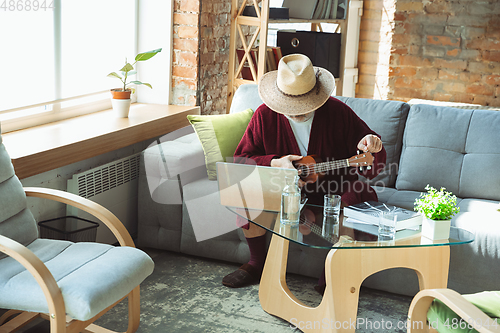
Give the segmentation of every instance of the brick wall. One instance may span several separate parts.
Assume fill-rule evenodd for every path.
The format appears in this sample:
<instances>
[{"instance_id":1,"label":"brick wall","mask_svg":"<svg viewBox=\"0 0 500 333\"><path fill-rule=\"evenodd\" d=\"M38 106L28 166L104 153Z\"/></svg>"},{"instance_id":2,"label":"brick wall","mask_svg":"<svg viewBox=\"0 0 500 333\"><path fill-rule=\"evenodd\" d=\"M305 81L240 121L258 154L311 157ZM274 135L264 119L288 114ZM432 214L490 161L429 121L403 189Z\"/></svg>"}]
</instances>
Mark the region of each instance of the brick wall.
<instances>
[{"instance_id":1,"label":"brick wall","mask_svg":"<svg viewBox=\"0 0 500 333\"><path fill-rule=\"evenodd\" d=\"M406 0L397 0L394 21L394 34L392 40L392 53L390 61L389 99L407 100L414 98L479 104L483 105L500 106L500 2L496 0L485 0L480 2L468 0L426 0L422 1Z\"/></svg>"},{"instance_id":2,"label":"brick wall","mask_svg":"<svg viewBox=\"0 0 500 333\"><path fill-rule=\"evenodd\" d=\"M229 49L230 22L231 0L203 0L201 8L200 37L200 87L199 94L202 114L217 114L226 112L227 97L227 93Z\"/></svg>"},{"instance_id":3,"label":"brick wall","mask_svg":"<svg viewBox=\"0 0 500 333\"><path fill-rule=\"evenodd\" d=\"M500 106L500 0L485 0L480 2L469 0L364 0L364 13L361 23L359 55L359 77L356 93L356 97L383 99L408 100L413 98L472 103L485 105ZM202 114L216 114L225 112L226 105L227 75L231 0L175 0L174 19L173 95L172 103L183 105L200 105Z\"/></svg>"},{"instance_id":4,"label":"brick wall","mask_svg":"<svg viewBox=\"0 0 500 333\"><path fill-rule=\"evenodd\" d=\"M174 7L174 25L172 83L172 104L181 105L199 105L203 114L214 114L225 113L226 107L226 100L230 25L231 0L175 0Z\"/></svg>"},{"instance_id":5,"label":"brick wall","mask_svg":"<svg viewBox=\"0 0 500 333\"><path fill-rule=\"evenodd\" d=\"M496 0L487 0L480 2L468 0L365 0L360 35L359 58L359 79L356 93L357 97L401 100L406 101L413 98L470 103L496 106L500 106L500 2Z\"/></svg>"},{"instance_id":6,"label":"brick wall","mask_svg":"<svg viewBox=\"0 0 500 333\"><path fill-rule=\"evenodd\" d=\"M199 82L199 67L200 49L199 44L200 0L175 0L174 4L173 27L173 52L172 75L172 94L171 103L177 105L188 105L192 106L199 105L199 96L198 92Z\"/></svg>"},{"instance_id":7,"label":"brick wall","mask_svg":"<svg viewBox=\"0 0 500 333\"><path fill-rule=\"evenodd\" d=\"M358 58L358 83L356 89L356 97L364 98L387 99L389 94L389 75L390 61L392 46L392 39L394 28L394 19L396 7L395 0L364 0L363 7L363 14L360 27L360 36Z\"/></svg>"}]
</instances>

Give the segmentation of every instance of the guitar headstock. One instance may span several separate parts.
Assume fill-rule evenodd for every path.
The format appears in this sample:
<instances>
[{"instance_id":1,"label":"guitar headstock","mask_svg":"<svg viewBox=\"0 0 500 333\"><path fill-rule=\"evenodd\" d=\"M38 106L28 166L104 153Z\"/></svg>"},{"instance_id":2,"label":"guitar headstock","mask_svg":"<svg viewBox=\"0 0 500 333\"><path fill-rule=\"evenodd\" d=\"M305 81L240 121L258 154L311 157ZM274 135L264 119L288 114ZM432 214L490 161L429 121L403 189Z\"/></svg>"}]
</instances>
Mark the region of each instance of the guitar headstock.
<instances>
[{"instance_id":1,"label":"guitar headstock","mask_svg":"<svg viewBox=\"0 0 500 333\"><path fill-rule=\"evenodd\" d=\"M374 160L374 159L373 155L369 152L363 152L363 153L353 156L352 157L348 159L349 166L358 167L367 167L372 165Z\"/></svg>"}]
</instances>

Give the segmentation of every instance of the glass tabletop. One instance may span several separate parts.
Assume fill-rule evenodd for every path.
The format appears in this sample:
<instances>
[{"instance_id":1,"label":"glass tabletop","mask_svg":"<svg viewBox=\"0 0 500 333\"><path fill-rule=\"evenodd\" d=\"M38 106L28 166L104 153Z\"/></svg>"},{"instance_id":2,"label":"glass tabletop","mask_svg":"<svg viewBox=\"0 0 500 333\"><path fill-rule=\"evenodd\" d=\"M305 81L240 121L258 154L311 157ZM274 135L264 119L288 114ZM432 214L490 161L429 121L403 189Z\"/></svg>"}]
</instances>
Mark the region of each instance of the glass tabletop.
<instances>
[{"instance_id":1,"label":"glass tabletop","mask_svg":"<svg viewBox=\"0 0 500 333\"><path fill-rule=\"evenodd\" d=\"M334 249L363 248L411 247L456 245L474 242L474 234L466 230L451 226L449 239L433 240L421 236L421 227L397 231L394 240L379 240L378 231L378 226L364 223L351 223L340 217L340 222L335 224L323 223L323 207L306 203L301 212L299 225L289 225L281 224L278 217L279 213L266 211L231 207L226 207L231 211L252 223L286 239L301 245L315 248Z\"/></svg>"}]
</instances>

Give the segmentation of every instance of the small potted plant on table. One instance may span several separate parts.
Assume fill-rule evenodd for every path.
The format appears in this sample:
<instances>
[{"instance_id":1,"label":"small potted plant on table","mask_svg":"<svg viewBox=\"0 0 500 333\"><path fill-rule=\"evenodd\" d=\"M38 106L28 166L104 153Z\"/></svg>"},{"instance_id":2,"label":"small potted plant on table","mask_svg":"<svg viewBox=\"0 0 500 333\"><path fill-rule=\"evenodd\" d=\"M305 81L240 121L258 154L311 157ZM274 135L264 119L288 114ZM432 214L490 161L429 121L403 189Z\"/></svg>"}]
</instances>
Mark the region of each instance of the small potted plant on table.
<instances>
[{"instance_id":1,"label":"small potted plant on table","mask_svg":"<svg viewBox=\"0 0 500 333\"><path fill-rule=\"evenodd\" d=\"M152 88L151 84L135 80L127 83L128 77L137 73L134 69L134 65L139 61L145 61L151 58L162 50L162 48L138 54L135 58L135 62L131 65L125 58L125 64L119 71L121 75L115 72L112 72L106 76L119 79L122 83L124 85L120 88L111 89L113 109L117 112L119 117L128 117L131 100L131 95L135 90L127 86L132 84L139 85L144 85Z\"/></svg>"},{"instance_id":2,"label":"small potted plant on table","mask_svg":"<svg viewBox=\"0 0 500 333\"><path fill-rule=\"evenodd\" d=\"M433 240L438 239L448 239L450 230L452 216L459 213L460 209L456 203L457 197L450 192L445 191L445 187L438 190L428 185L425 188L428 193L423 193L415 200L415 210L423 214L425 217L422 224L422 235L425 237Z\"/></svg>"}]
</instances>

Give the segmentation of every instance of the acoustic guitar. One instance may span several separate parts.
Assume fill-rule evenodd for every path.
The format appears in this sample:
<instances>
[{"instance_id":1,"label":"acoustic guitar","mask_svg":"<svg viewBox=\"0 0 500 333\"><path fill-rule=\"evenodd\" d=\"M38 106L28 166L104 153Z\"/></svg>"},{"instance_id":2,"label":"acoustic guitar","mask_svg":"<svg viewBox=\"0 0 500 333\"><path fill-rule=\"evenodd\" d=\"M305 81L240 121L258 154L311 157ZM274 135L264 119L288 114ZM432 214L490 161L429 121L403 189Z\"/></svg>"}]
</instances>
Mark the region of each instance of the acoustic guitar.
<instances>
[{"instance_id":1,"label":"acoustic guitar","mask_svg":"<svg viewBox=\"0 0 500 333\"><path fill-rule=\"evenodd\" d=\"M296 169L300 171L298 176L304 181L310 183L316 182L320 176L322 176L328 171L342 168L353 167L369 167L373 164L374 158L370 152L365 152L346 159L334 160L326 162L322 162L318 156L314 155L306 156L299 160L292 162Z\"/></svg>"}]
</instances>

